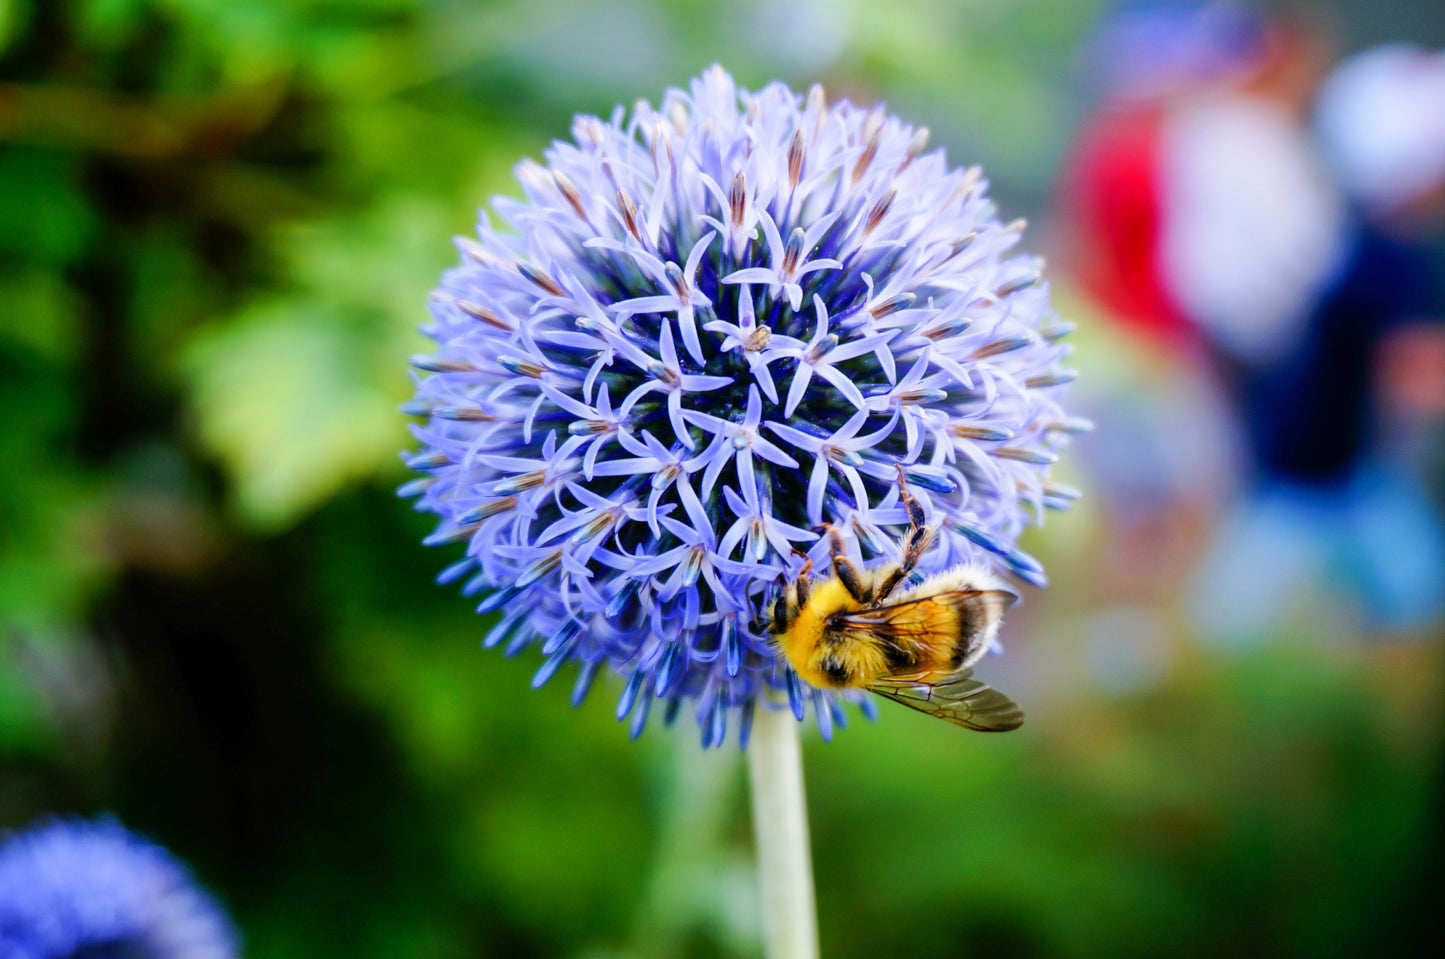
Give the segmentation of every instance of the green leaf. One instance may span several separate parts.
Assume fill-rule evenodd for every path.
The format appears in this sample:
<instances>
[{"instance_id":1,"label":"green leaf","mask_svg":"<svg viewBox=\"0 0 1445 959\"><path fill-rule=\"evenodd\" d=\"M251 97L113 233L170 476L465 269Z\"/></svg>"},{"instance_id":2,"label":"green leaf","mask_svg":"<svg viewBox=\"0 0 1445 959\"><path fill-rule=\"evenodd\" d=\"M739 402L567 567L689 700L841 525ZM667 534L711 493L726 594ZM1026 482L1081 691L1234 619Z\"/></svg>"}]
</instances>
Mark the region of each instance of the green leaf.
<instances>
[{"instance_id":1,"label":"green leaf","mask_svg":"<svg viewBox=\"0 0 1445 959\"><path fill-rule=\"evenodd\" d=\"M14 40L18 38L26 25L31 13L30 4L27 0L0 0L0 53L4 52Z\"/></svg>"},{"instance_id":2,"label":"green leaf","mask_svg":"<svg viewBox=\"0 0 1445 959\"><path fill-rule=\"evenodd\" d=\"M303 299L276 301L256 308L228 326L203 336L186 351L182 364L202 440L220 458L233 479L234 504L244 519L267 531L283 528L351 481L397 461L398 451L408 443L396 399L370 374L369 352L335 307ZM402 390L406 385L398 365L394 388Z\"/></svg>"},{"instance_id":3,"label":"green leaf","mask_svg":"<svg viewBox=\"0 0 1445 959\"><path fill-rule=\"evenodd\" d=\"M79 186L80 162L76 157L46 149L16 147L0 150L0 195L5 199L0 205L0 250L49 264L68 263L82 253L96 227L96 217Z\"/></svg>"}]
</instances>

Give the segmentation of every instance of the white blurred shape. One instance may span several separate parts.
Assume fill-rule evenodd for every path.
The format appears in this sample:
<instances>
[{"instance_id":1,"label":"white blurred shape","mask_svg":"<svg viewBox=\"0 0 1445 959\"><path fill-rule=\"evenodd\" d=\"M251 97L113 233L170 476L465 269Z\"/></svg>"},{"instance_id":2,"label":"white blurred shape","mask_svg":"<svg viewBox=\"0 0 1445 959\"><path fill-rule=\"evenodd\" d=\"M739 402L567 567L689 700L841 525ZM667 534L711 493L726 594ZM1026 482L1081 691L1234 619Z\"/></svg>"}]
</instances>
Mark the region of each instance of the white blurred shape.
<instances>
[{"instance_id":1,"label":"white blurred shape","mask_svg":"<svg viewBox=\"0 0 1445 959\"><path fill-rule=\"evenodd\" d=\"M1393 44L1367 50L1348 59L1327 79L1317 106L1317 124L1329 158L1347 192L1374 214L1387 215L1445 182L1445 52L1431 52L1409 44Z\"/></svg>"},{"instance_id":2,"label":"white blurred shape","mask_svg":"<svg viewBox=\"0 0 1445 959\"><path fill-rule=\"evenodd\" d=\"M1348 246L1344 200L1325 174L1302 125L1281 104L1243 95L1217 95L1176 111L1165 125L1162 144L1165 194L1164 268L1180 305L1216 344L1243 361L1261 365L1278 360L1297 345L1311 307L1340 268Z\"/></svg>"}]
</instances>

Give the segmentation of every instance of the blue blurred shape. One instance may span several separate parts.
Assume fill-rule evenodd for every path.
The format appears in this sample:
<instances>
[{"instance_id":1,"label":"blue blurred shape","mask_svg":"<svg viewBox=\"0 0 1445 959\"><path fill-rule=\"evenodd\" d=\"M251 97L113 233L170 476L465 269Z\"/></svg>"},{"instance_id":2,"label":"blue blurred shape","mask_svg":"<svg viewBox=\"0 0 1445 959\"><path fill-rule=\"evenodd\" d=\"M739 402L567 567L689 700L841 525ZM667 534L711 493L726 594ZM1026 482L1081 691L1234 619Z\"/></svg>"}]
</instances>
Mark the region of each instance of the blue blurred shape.
<instances>
[{"instance_id":1,"label":"blue blurred shape","mask_svg":"<svg viewBox=\"0 0 1445 959\"><path fill-rule=\"evenodd\" d=\"M229 959L237 955L237 936L217 901L199 888L189 870L166 850L110 821L50 820L8 838L0 847L0 956L4 959L66 959L79 956L133 959Z\"/></svg>"}]
</instances>

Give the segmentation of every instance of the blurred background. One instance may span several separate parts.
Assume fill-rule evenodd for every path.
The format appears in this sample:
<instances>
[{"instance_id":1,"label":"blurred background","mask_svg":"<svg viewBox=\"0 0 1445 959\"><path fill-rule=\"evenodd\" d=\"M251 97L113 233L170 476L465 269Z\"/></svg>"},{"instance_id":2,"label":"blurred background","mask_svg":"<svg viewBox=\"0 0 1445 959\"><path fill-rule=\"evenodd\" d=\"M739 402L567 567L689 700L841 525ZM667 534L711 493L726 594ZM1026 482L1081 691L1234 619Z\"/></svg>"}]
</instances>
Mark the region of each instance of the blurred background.
<instances>
[{"instance_id":1,"label":"blurred background","mask_svg":"<svg viewBox=\"0 0 1445 959\"><path fill-rule=\"evenodd\" d=\"M872 102L930 127L954 164L984 163L1004 217L1029 216L1028 245L1050 257L1056 307L1078 325L1074 405L1099 423L1061 467L1087 495L1025 544L1047 563L1054 586L1028 594L989 673L1029 711L1029 725L1009 737L970 736L895 708L805 750L825 956L1386 955L1437 931L1445 840L1442 661L1445 321L1445 60L1445 9L1435 0L1346 0L1272 7L1064 0L733 0L0 0L0 827L21 827L44 813L113 814L186 858L236 916L251 957L747 957L759 952L745 781L735 745L704 754L687 723L630 742L605 693L570 711L565 682L532 692L533 652L512 660L477 649L488 624L431 579L449 558L418 544L432 524L397 501L408 373L429 291L489 196L516 191L510 168L567 130L572 115L657 97L717 60L752 88L774 78Z\"/></svg>"}]
</instances>

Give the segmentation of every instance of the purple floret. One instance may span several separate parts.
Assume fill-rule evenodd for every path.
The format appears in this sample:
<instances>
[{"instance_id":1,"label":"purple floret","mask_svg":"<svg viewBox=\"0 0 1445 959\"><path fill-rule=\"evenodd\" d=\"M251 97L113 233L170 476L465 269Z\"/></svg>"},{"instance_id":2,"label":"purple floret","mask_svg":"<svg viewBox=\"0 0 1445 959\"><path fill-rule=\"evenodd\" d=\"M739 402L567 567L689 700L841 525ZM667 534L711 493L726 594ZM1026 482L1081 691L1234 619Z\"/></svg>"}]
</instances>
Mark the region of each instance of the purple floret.
<instances>
[{"instance_id":1,"label":"purple floret","mask_svg":"<svg viewBox=\"0 0 1445 959\"><path fill-rule=\"evenodd\" d=\"M0 959L69 959L74 956L121 957L128 959L233 959L237 952L235 931L216 902L197 886L189 871L166 850L108 821L56 820L0 841Z\"/></svg>"}]
</instances>

